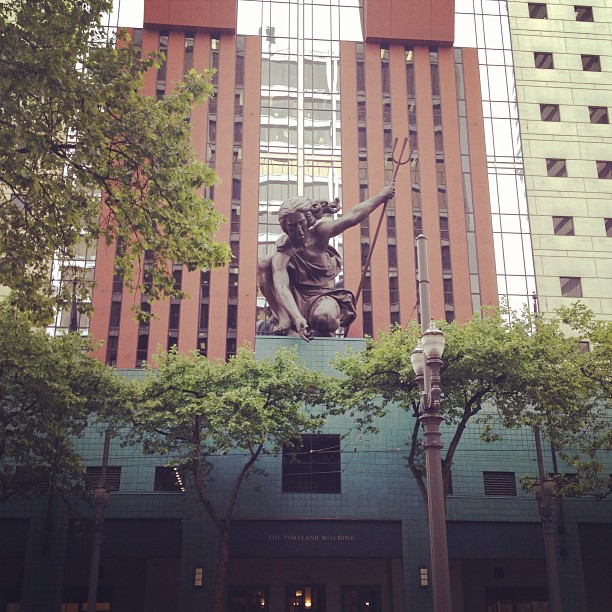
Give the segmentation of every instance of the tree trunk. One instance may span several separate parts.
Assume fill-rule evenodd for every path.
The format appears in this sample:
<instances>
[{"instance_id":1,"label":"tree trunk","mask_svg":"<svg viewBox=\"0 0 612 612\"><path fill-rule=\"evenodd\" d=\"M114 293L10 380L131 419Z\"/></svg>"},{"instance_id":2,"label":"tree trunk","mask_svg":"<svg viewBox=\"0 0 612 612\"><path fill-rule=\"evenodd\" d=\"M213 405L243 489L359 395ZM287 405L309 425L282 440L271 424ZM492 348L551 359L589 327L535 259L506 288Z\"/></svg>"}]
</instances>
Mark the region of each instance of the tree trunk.
<instances>
[{"instance_id":1,"label":"tree trunk","mask_svg":"<svg viewBox=\"0 0 612 612\"><path fill-rule=\"evenodd\" d=\"M225 524L219 531L219 537L218 556L216 570L216 574L213 588L212 603L212 612L221 612L223 611L227 580L227 575L229 562L230 548L230 532L229 525Z\"/></svg>"}]
</instances>

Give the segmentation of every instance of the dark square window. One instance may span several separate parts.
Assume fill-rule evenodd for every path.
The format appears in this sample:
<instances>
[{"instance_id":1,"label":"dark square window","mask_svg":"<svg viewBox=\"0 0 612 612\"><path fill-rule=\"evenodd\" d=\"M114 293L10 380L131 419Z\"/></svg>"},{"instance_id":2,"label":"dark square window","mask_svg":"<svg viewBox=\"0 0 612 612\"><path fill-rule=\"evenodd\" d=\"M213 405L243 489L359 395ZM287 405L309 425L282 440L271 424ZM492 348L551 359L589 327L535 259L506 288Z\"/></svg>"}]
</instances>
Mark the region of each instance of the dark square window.
<instances>
[{"instance_id":1,"label":"dark square window","mask_svg":"<svg viewBox=\"0 0 612 612\"><path fill-rule=\"evenodd\" d=\"M546 4L542 3L528 3L529 17L535 19L547 19L547 9Z\"/></svg>"},{"instance_id":2,"label":"dark square window","mask_svg":"<svg viewBox=\"0 0 612 612\"><path fill-rule=\"evenodd\" d=\"M180 291L182 287L182 281L183 273L182 268L177 268L173 270L174 286L174 290Z\"/></svg>"},{"instance_id":3,"label":"dark square window","mask_svg":"<svg viewBox=\"0 0 612 612\"><path fill-rule=\"evenodd\" d=\"M226 340L226 360L228 360L236 354L237 345L235 337L228 337Z\"/></svg>"},{"instance_id":4,"label":"dark square window","mask_svg":"<svg viewBox=\"0 0 612 612\"><path fill-rule=\"evenodd\" d=\"M560 112L559 105L553 104L540 104L540 112L542 121L559 122L560 120Z\"/></svg>"},{"instance_id":5,"label":"dark square window","mask_svg":"<svg viewBox=\"0 0 612 612\"><path fill-rule=\"evenodd\" d=\"M566 159L546 159L547 172L548 176L553 177L567 177Z\"/></svg>"},{"instance_id":6,"label":"dark square window","mask_svg":"<svg viewBox=\"0 0 612 612\"><path fill-rule=\"evenodd\" d=\"M607 218L603 221L605 221L605 228L606 236L608 237L612 237L612 218Z\"/></svg>"},{"instance_id":7,"label":"dark square window","mask_svg":"<svg viewBox=\"0 0 612 612\"><path fill-rule=\"evenodd\" d=\"M601 65L600 56L596 55L581 55L582 65L584 71L592 71L601 72Z\"/></svg>"},{"instance_id":8,"label":"dark square window","mask_svg":"<svg viewBox=\"0 0 612 612\"><path fill-rule=\"evenodd\" d=\"M149 335L145 333L139 335L137 344L136 363L136 367L142 367L148 356L148 351Z\"/></svg>"},{"instance_id":9,"label":"dark square window","mask_svg":"<svg viewBox=\"0 0 612 612\"><path fill-rule=\"evenodd\" d=\"M452 279L443 279L444 301L445 305L453 305L454 301L453 287L452 283Z\"/></svg>"},{"instance_id":10,"label":"dark square window","mask_svg":"<svg viewBox=\"0 0 612 612\"><path fill-rule=\"evenodd\" d=\"M565 297L578 298L582 297L581 279L578 277L560 277L561 296Z\"/></svg>"},{"instance_id":11,"label":"dark square window","mask_svg":"<svg viewBox=\"0 0 612 612\"><path fill-rule=\"evenodd\" d=\"M180 313L181 303L171 303L169 311L169 330L178 330L180 321Z\"/></svg>"},{"instance_id":12,"label":"dark square window","mask_svg":"<svg viewBox=\"0 0 612 612\"><path fill-rule=\"evenodd\" d=\"M609 124L609 118L608 111L607 107L595 106L590 106L589 108L590 122L594 124Z\"/></svg>"},{"instance_id":13,"label":"dark square window","mask_svg":"<svg viewBox=\"0 0 612 612\"><path fill-rule=\"evenodd\" d=\"M612 179L612 161L597 161L597 166L598 178L603 179Z\"/></svg>"},{"instance_id":14,"label":"dark square window","mask_svg":"<svg viewBox=\"0 0 612 612\"><path fill-rule=\"evenodd\" d=\"M113 276L112 293L115 294L121 294L123 290L123 275L121 274L116 274Z\"/></svg>"},{"instance_id":15,"label":"dark square window","mask_svg":"<svg viewBox=\"0 0 612 612\"><path fill-rule=\"evenodd\" d=\"M554 231L555 235L564 236L574 236L574 232L573 217L565 216L553 216L553 223Z\"/></svg>"},{"instance_id":16,"label":"dark square window","mask_svg":"<svg viewBox=\"0 0 612 612\"><path fill-rule=\"evenodd\" d=\"M543 69L553 69L554 67L553 54L549 52L534 52L534 63L536 68Z\"/></svg>"},{"instance_id":17,"label":"dark square window","mask_svg":"<svg viewBox=\"0 0 612 612\"><path fill-rule=\"evenodd\" d=\"M118 346L118 336L109 336L107 342L106 365L116 366L117 362Z\"/></svg>"},{"instance_id":18,"label":"dark square window","mask_svg":"<svg viewBox=\"0 0 612 612\"><path fill-rule=\"evenodd\" d=\"M593 8L590 6L574 6L576 21L587 22L594 22L593 13Z\"/></svg>"},{"instance_id":19,"label":"dark square window","mask_svg":"<svg viewBox=\"0 0 612 612\"><path fill-rule=\"evenodd\" d=\"M395 275L389 278L389 287L390 303L392 308L399 306L399 290L398 279Z\"/></svg>"},{"instance_id":20,"label":"dark square window","mask_svg":"<svg viewBox=\"0 0 612 612\"><path fill-rule=\"evenodd\" d=\"M154 492L184 492L185 489L183 477L178 468L172 467L159 466L155 468Z\"/></svg>"},{"instance_id":21,"label":"dark square window","mask_svg":"<svg viewBox=\"0 0 612 612\"><path fill-rule=\"evenodd\" d=\"M208 302L203 302L200 304L199 327L200 330L208 329L209 321L209 306Z\"/></svg>"},{"instance_id":22,"label":"dark square window","mask_svg":"<svg viewBox=\"0 0 612 612\"><path fill-rule=\"evenodd\" d=\"M389 268L393 269L397 269L398 262L397 257L397 245L388 245L388 264Z\"/></svg>"},{"instance_id":23,"label":"dark square window","mask_svg":"<svg viewBox=\"0 0 612 612\"><path fill-rule=\"evenodd\" d=\"M363 334L369 336L373 336L373 319L371 310L363 310ZM363 301L365 305L365 300L363 300ZM365 290L364 293L365 295Z\"/></svg>"},{"instance_id":24,"label":"dark square window","mask_svg":"<svg viewBox=\"0 0 612 612\"><path fill-rule=\"evenodd\" d=\"M484 494L488 496L516 496L517 494L515 472L489 471L484 471L483 474L484 490Z\"/></svg>"},{"instance_id":25,"label":"dark square window","mask_svg":"<svg viewBox=\"0 0 612 612\"><path fill-rule=\"evenodd\" d=\"M120 323L121 307L121 301L112 301L111 304L109 319L109 328L118 328Z\"/></svg>"},{"instance_id":26,"label":"dark square window","mask_svg":"<svg viewBox=\"0 0 612 612\"><path fill-rule=\"evenodd\" d=\"M441 245L441 252L442 266L443 270L451 270L451 260L450 245Z\"/></svg>"},{"instance_id":27,"label":"dark square window","mask_svg":"<svg viewBox=\"0 0 612 612\"><path fill-rule=\"evenodd\" d=\"M107 466L106 477L106 486L109 491L120 491L121 470L121 466ZM86 479L89 485L93 488L97 486L100 480L102 468L101 466L90 466L86 468Z\"/></svg>"},{"instance_id":28,"label":"dark square window","mask_svg":"<svg viewBox=\"0 0 612 612\"><path fill-rule=\"evenodd\" d=\"M227 329L237 329L237 305L233 304L228 305L227 318Z\"/></svg>"},{"instance_id":29,"label":"dark square window","mask_svg":"<svg viewBox=\"0 0 612 612\"><path fill-rule=\"evenodd\" d=\"M301 436L301 445L294 447L284 447L282 458L282 493L341 493L341 459L340 436L327 434L309 434Z\"/></svg>"}]
</instances>

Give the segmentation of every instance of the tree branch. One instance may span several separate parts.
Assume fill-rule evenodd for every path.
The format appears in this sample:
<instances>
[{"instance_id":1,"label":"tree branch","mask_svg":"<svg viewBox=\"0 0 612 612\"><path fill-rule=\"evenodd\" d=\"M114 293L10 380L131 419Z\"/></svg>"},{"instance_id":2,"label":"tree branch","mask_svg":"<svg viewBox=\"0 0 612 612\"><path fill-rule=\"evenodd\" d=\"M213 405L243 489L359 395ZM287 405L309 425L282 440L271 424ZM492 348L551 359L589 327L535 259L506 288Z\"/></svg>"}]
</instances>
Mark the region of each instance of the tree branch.
<instances>
[{"instance_id":1,"label":"tree branch","mask_svg":"<svg viewBox=\"0 0 612 612\"><path fill-rule=\"evenodd\" d=\"M417 465L415 460L418 447L418 436L420 428L420 421L418 411L418 404L413 401L412 404L415 421L411 437L410 453L407 458L407 464L414 478L425 505L427 505L428 501L427 491L424 479L423 471L421 467Z\"/></svg>"},{"instance_id":2,"label":"tree branch","mask_svg":"<svg viewBox=\"0 0 612 612\"><path fill-rule=\"evenodd\" d=\"M257 460L263 448L263 443L261 443L242 468L234 484L228 503L224 519L225 524L229 525L233 511L235 505L238 497L239 490L244 479Z\"/></svg>"}]
</instances>

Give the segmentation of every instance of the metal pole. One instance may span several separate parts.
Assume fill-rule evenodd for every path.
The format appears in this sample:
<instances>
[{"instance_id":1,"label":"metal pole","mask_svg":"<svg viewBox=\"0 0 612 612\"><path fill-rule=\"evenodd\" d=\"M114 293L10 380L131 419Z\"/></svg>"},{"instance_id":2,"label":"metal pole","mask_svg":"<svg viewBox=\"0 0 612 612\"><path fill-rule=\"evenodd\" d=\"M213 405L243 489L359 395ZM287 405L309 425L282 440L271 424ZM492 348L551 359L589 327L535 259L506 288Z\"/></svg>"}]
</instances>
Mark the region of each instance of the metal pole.
<instances>
[{"instance_id":1,"label":"metal pole","mask_svg":"<svg viewBox=\"0 0 612 612\"><path fill-rule=\"evenodd\" d=\"M431 318L430 303L430 288L428 264L427 244L427 240L425 236L421 234L416 238L417 254L418 282L419 296L419 304L421 328L423 334L429 327ZM425 367L424 372L424 387L427 398L429 398L431 373L429 368Z\"/></svg>"},{"instance_id":2,"label":"metal pole","mask_svg":"<svg viewBox=\"0 0 612 612\"><path fill-rule=\"evenodd\" d=\"M88 612L96 612L96 607L102 542L104 534L104 528L105 510L108 503L107 474L111 436L108 429L105 434L102 463L99 482L95 488L95 520L90 569L88 592L88 603L87 608Z\"/></svg>"},{"instance_id":3,"label":"metal pole","mask_svg":"<svg viewBox=\"0 0 612 612\"><path fill-rule=\"evenodd\" d=\"M545 475L541 439L539 428L535 427L534 432L539 478L539 483L534 487L543 530L548 584L548 592L550 612L562 612L562 608L558 572L553 521L553 495L554 481Z\"/></svg>"},{"instance_id":4,"label":"metal pole","mask_svg":"<svg viewBox=\"0 0 612 612\"><path fill-rule=\"evenodd\" d=\"M439 412L441 359L430 359L425 361L424 376L424 391L421 402L420 420L423 426L426 469L428 515L431 553L434 612L451 612L450 580L444 494L441 461L441 450L443 446L441 438L440 425L443 419ZM421 234L417 239L417 258L419 281L419 299L421 315L421 328L423 332L427 331L430 321L429 276L428 270L426 238Z\"/></svg>"}]
</instances>

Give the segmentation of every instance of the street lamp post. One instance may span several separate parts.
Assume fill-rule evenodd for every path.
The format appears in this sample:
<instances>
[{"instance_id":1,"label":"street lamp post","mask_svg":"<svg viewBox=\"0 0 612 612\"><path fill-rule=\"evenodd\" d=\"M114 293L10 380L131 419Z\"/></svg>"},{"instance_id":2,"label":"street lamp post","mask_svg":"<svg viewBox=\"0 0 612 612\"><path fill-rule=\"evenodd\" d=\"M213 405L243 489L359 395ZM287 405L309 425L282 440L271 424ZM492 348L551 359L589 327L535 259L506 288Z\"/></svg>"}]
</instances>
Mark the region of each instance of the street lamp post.
<instances>
[{"instance_id":1,"label":"street lamp post","mask_svg":"<svg viewBox=\"0 0 612 612\"><path fill-rule=\"evenodd\" d=\"M419 235L416 240L422 339L411 355L411 362L416 375L421 393L419 417L423 427L426 470L428 518L429 523L434 612L451 612L450 582L444 494L441 460L441 449L443 445L441 438L440 425L443 419L440 413L440 373L445 341L443 332L436 327L430 316L430 302L427 251L427 242L425 236Z\"/></svg>"}]
</instances>

